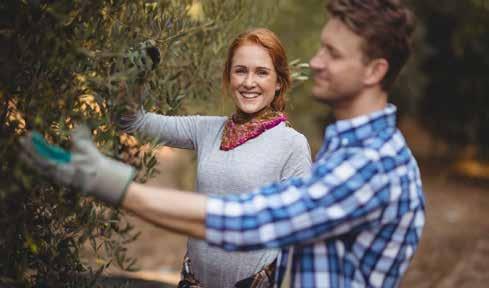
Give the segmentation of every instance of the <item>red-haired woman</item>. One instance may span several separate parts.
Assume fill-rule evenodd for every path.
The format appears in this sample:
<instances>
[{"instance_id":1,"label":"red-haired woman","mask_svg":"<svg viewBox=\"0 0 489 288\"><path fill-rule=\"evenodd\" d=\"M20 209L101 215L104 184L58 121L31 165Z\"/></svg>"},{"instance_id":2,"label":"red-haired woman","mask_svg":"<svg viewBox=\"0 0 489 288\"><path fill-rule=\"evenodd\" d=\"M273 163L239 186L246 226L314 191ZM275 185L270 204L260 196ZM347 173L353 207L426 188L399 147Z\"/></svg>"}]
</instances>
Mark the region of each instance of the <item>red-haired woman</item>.
<instances>
[{"instance_id":1,"label":"red-haired woman","mask_svg":"<svg viewBox=\"0 0 489 288\"><path fill-rule=\"evenodd\" d=\"M290 73L284 48L274 33L266 29L254 29L238 36L230 45L223 75L223 92L231 95L236 107L235 113L231 117L197 116L174 117L141 112L135 116L123 119L126 124L124 128L128 132L137 132L156 139L168 146L196 150L198 158L197 192L209 194L238 193L252 190L267 183L304 175L309 171L311 163L309 146L305 137L287 125L287 117L285 113L285 95L290 83ZM271 287L273 281L270 269L278 254L277 250L269 250L246 252L228 252L211 246L200 240L190 239L188 243L180 287Z\"/></svg>"}]
</instances>

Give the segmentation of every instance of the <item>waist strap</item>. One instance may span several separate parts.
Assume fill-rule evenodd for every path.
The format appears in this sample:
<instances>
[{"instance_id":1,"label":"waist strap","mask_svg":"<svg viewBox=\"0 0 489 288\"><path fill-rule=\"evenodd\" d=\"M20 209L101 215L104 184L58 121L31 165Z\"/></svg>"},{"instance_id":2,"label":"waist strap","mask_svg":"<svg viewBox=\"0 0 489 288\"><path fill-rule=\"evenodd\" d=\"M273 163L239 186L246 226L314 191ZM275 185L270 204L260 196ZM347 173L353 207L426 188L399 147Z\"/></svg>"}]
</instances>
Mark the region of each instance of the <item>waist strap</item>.
<instances>
[{"instance_id":1,"label":"waist strap","mask_svg":"<svg viewBox=\"0 0 489 288\"><path fill-rule=\"evenodd\" d=\"M272 287L273 283L274 275L276 267L276 260L271 263L265 266L259 271L251 276L244 279L237 281L233 288L259 288ZM181 274L182 280L178 284L177 288L205 288L195 276L193 273L190 259L187 255L184 259L183 266Z\"/></svg>"}]
</instances>

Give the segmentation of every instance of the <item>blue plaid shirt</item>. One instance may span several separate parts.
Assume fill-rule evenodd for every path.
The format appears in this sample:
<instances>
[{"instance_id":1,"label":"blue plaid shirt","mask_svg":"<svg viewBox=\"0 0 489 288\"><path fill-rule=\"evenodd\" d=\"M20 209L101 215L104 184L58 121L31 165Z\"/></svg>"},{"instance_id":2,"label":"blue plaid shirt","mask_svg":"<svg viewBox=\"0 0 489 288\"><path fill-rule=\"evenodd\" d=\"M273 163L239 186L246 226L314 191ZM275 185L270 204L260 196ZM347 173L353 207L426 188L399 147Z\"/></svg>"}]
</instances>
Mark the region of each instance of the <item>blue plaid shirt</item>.
<instances>
[{"instance_id":1,"label":"blue plaid shirt","mask_svg":"<svg viewBox=\"0 0 489 288\"><path fill-rule=\"evenodd\" d=\"M248 194L209 197L207 205L206 238L209 243L231 251L281 247L283 251L277 262L276 284L280 287L287 263L289 248L293 245L291 285L295 287L396 287L407 268L419 242L424 222L424 199L418 166L396 125L396 107L389 104L381 111L351 119L339 121L327 127L323 146L317 156L310 175L304 178L294 178L285 182L272 184Z\"/></svg>"}]
</instances>

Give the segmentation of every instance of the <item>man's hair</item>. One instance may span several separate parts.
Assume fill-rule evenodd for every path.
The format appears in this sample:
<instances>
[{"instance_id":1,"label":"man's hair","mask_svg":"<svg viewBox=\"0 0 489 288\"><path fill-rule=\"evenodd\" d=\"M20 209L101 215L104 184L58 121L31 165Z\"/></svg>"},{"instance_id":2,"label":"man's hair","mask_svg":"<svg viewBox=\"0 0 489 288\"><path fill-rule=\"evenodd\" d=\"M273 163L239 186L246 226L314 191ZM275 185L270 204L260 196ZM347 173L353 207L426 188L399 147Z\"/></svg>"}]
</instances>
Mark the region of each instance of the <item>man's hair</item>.
<instances>
[{"instance_id":1,"label":"man's hair","mask_svg":"<svg viewBox=\"0 0 489 288\"><path fill-rule=\"evenodd\" d=\"M389 68L386 75L380 84L384 90L389 90L404 65L407 61L410 55L412 47L412 37L415 27L415 18L412 12L398 0L329 0L326 6L327 11L331 16L340 20L351 30L356 34L363 38L363 53L366 61L384 57L389 63Z\"/></svg>"}]
</instances>

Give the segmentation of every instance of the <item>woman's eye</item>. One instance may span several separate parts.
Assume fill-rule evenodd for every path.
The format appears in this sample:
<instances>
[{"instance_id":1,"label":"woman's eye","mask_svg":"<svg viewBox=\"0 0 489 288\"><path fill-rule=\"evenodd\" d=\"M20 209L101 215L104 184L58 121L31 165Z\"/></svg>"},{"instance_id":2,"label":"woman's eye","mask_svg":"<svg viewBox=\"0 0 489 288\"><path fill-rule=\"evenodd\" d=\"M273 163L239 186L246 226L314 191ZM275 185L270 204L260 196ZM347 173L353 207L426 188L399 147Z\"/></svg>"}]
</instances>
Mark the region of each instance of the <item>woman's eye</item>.
<instances>
[{"instance_id":1,"label":"woman's eye","mask_svg":"<svg viewBox=\"0 0 489 288\"><path fill-rule=\"evenodd\" d=\"M236 75L237 74L242 74L247 72L243 69L237 69L239 70L235 70Z\"/></svg>"},{"instance_id":2,"label":"woman's eye","mask_svg":"<svg viewBox=\"0 0 489 288\"><path fill-rule=\"evenodd\" d=\"M268 73L267 71L258 71L257 74L261 76L265 76L269 74Z\"/></svg>"}]
</instances>

